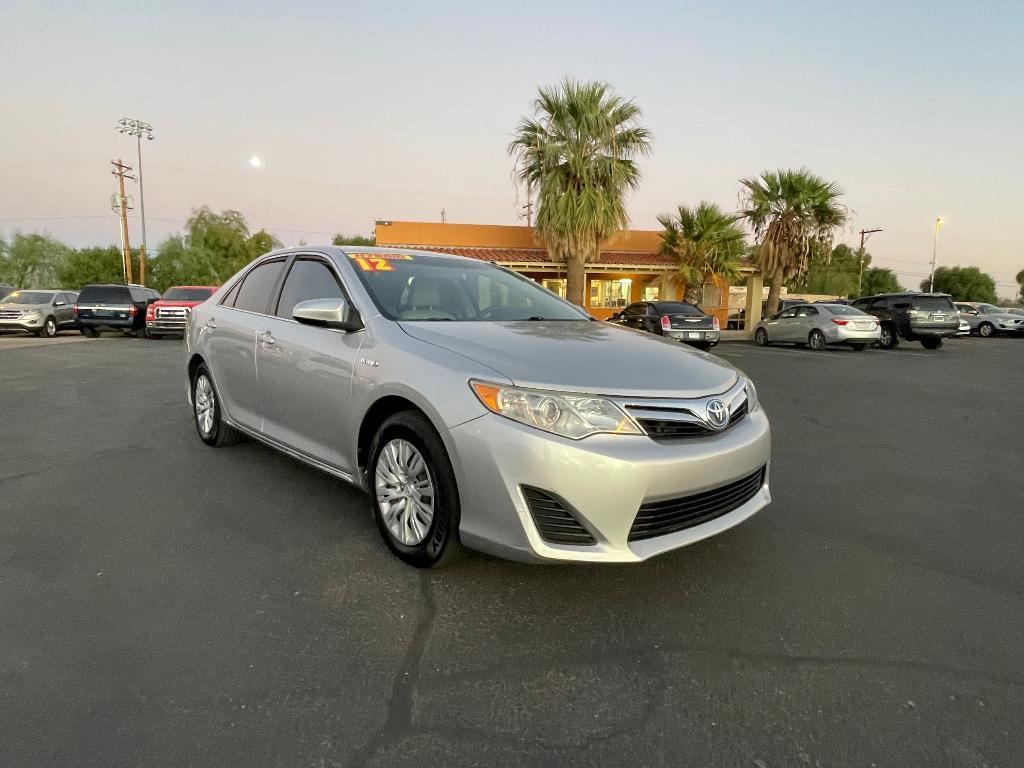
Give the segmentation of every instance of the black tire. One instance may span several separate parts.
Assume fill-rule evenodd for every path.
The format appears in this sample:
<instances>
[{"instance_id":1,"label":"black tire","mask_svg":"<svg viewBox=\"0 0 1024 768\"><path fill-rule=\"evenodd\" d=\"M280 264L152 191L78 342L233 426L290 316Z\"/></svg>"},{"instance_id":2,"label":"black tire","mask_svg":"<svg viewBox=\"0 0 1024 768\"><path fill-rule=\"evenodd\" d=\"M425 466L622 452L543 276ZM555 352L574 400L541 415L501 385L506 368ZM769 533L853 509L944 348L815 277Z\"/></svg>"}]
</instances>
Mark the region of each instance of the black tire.
<instances>
[{"instance_id":1,"label":"black tire","mask_svg":"<svg viewBox=\"0 0 1024 768\"><path fill-rule=\"evenodd\" d=\"M879 346L884 349L893 349L897 347L899 343L897 332L894 326L890 323L884 323L881 327L881 334L879 342Z\"/></svg>"},{"instance_id":2,"label":"black tire","mask_svg":"<svg viewBox=\"0 0 1024 768\"><path fill-rule=\"evenodd\" d=\"M866 343L850 343L850 347L855 351L862 351L866 347Z\"/></svg>"},{"instance_id":3,"label":"black tire","mask_svg":"<svg viewBox=\"0 0 1024 768\"><path fill-rule=\"evenodd\" d=\"M995 326L988 322L984 322L978 325L978 332L981 337L986 338L990 338L995 336Z\"/></svg>"},{"instance_id":4,"label":"black tire","mask_svg":"<svg viewBox=\"0 0 1024 768\"><path fill-rule=\"evenodd\" d=\"M220 403L220 397L213 382L212 377L204 363L197 367L192 379L193 420L200 438L206 444L213 447L226 447L240 442L243 437L242 433L227 424L223 419ZM209 391L212 396L212 419L208 431L201 425L199 388L203 379L209 384Z\"/></svg>"},{"instance_id":5,"label":"black tire","mask_svg":"<svg viewBox=\"0 0 1024 768\"><path fill-rule=\"evenodd\" d=\"M817 329L813 329L808 336L808 345L811 350L818 352L825 350L827 347L827 340L822 332Z\"/></svg>"},{"instance_id":6,"label":"black tire","mask_svg":"<svg viewBox=\"0 0 1024 768\"><path fill-rule=\"evenodd\" d=\"M440 436L426 417L417 411L402 411L391 416L384 421L371 442L367 470L367 483L369 504L379 532L390 550L406 563L419 568L431 568L446 565L458 558L464 551L459 540L459 527L461 515L457 484L452 466ZM427 476L434 484L433 516L422 540L418 543L409 545L398 540L386 524L377 496L376 474L383 450L392 440L403 440L411 444L420 454L426 466Z\"/></svg>"},{"instance_id":7,"label":"black tire","mask_svg":"<svg viewBox=\"0 0 1024 768\"><path fill-rule=\"evenodd\" d=\"M755 343L759 346L767 346L769 343L768 334L764 328L758 328L755 332L755 338L754 336Z\"/></svg>"},{"instance_id":8,"label":"black tire","mask_svg":"<svg viewBox=\"0 0 1024 768\"><path fill-rule=\"evenodd\" d=\"M82 327L80 330L82 334L89 338L96 338L99 336L99 332L95 328L89 327Z\"/></svg>"},{"instance_id":9,"label":"black tire","mask_svg":"<svg viewBox=\"0 0 1024 768\"><path fill-rule=\"evenodd\" d=\"M926 337L921 339L921 343L924 348L928 350L935 350L940 348L943 343L943 339L940 337Z\"/></svg>"},{"instance_id":10,"label":"black tire","mask_svg":"<svg viewBox=\"0 0 1024 768\"><path fill-rule=\"evenodd\" d=\"M56 336L58 331L58 327L54 317L50 316L45 318L43 325L37 332L36 335L42 338L52 338Z\"/></svg>"}]
</instances>

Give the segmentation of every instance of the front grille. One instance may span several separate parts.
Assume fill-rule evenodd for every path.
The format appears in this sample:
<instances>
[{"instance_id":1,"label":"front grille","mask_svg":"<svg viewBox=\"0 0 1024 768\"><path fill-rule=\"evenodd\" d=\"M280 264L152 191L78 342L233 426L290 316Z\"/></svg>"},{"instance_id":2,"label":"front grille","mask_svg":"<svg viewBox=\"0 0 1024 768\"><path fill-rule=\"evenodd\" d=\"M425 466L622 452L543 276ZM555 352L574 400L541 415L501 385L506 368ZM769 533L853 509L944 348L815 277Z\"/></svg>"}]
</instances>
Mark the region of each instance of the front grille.
<instances>
[{"instance_id":1,"label":"front grille","mask_svg":"<svg viewBox=\"0 0 1024 768\"><path fill-rule=\"evenodd\" d=\"M723 430L715 430L708 427L702 422L696 421L679 421L660 419L640 418L638 422L652 440L661 441L685 438L712 436L728 430L746 415L748 410L748 402L744 399L742 403L731 413L729 422Z\"/></svg>"},{"instance_id":2,"label":"front grille","mask_svg":"<svg viewBox=\"0 0 1024 768\"><path fill-rule=\"evenodd\" d=\"M644 504L640 507L629 534L628 541L638 541L674 533L712 520L737 509L755 496L764 483L766 466L745 477L723 486L686 497Z\"/></svg>"},{"instance_id":3,"label":"front grille","mask_svg":"<svg viewBox=\"0 0 1024 768\"><path fill-rule=\"evenodd\" d=\"M13 310L5 309L0 311L0 319L15 319L21 316L22 312L19 310Z\"/></svg>"},{"instance_id":4,"label":"front grille","mask_svg":"<svg viewBox=\"0 0 1024 768\"><path fill-rule=\"evenodd\" d=\"M523 487L522 491L530 510L531 515L542 538L547 542L555 544L585 545L595 545L596 541L591 533L585 529L565 507L561 501L546 492L531 487Z\"/></svg>"},{"instance_id":5,"label":"front grille","mask_svg":"<svg viewBox=\"0 0 1024 768\"><path fill-rule=\"evenodd\" d=\"M187 307L162 307L158 306L156 309L156 317L164 319L186 319L189 311Z\"/></svg>"}]
</instances>

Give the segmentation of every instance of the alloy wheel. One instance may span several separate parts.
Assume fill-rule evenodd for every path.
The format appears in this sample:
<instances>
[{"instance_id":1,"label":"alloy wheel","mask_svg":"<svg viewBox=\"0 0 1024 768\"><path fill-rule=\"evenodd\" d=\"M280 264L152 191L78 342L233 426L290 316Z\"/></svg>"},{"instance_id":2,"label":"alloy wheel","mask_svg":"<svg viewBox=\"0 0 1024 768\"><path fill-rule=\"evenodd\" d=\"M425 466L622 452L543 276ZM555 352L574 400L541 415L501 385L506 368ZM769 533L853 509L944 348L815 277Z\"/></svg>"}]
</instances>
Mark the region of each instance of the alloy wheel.
<instances>
[{"instance_id":1,"label":"alloy wheel","mask_svg":"<svg viewBox=\"0 0 1024 768\"><path fill-rule=\"evenodd\" d=\"M45 323L44 332L47 337L52 337L56 335L57 331L57 327L55 322L52 318L48 318Z\"/></svg>"},{"instance_id":2,"label":"alloy wheel","mask_svg":"<svg viewBox=\"0 0 1024 768\"><path fill-rule=\"evenodd\" d=\"M208 377L204 374L200 374L196 380L194 395L195 414L198 427L203 436L209 436L213 431L216 400L212 385Z\"/></svg>"},{"instance_id":3,"label":"alloy wheel","mask_svg":"<svg viewBox=\"0 0 1024 768\"><path fill-rule=\"evenodd\" d=\"M988 323L984 323L979 326L979 334L983 337L991 337L994 333L994 329L992 325Z\"/></svg>"},{"instance_id":4,"label":"alloy wheel","mask_svg":"<svg viewBox=\"0 0 1024 768\"><path fill-rule=\"evenodd\" d=\"M435 492L433 480L426 462L418 449L407 440L397 438L388 442L379 453L375 473L375 496L385 525L396 541L407 546L415 546L425 539L430 529L434 515Z\"/></svg>"}]
</instances>

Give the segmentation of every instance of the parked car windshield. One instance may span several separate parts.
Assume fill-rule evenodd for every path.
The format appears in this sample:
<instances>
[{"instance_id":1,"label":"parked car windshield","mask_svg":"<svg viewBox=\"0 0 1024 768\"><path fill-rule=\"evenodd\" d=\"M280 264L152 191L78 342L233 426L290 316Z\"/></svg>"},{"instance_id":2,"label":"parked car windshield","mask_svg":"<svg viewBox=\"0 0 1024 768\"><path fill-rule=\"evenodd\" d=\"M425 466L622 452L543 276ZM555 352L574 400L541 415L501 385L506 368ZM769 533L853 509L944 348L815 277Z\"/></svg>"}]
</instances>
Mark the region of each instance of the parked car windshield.
<instances>
[{"instance_id":1,"label":"parked car windshield","mask_svg":"<svg viewBox=\"0 0 1024 768\"><path fill-rule=\"evenodd\" d=\"M126 286L113 286L98 285L96 286L85 286L79 295L79 303L97 302L102 303L120 303L125 304L132 303L132 299L129 291Z\"/></svg>"},{"instance_id":2,"label":"parked car windshield","mask_svg":"<svg viewBox=\"0 0 1024 768\"><path fill-rule=\"evenodd\" d=\"M916 297L914 300L916 309L926 311L931 311L954 310L950 298L938 296L940 297Z\"/></svg>"},{"instance_id":3,"label":"parked car windshield","mask_svg":"<svg viewBox=\"0 0 1024 768\"><path fill-rule=\"evenodd\" d=\"M846 305L830 304L826 304L825 307L831 314L839 316L846 315L864 315L865 313L854 307Z\"/></svg>"},{"instance_id":4,"label":"parked car windshield","mask_svg":"<svg viewBox=\"0 0 1024 768\"><path fill-rule=\"evenodd\" d=\"M454 257L373 252L348 254L357 274L382 314L389 319L403 321L489 321L544 320L589 321L589 314L543 289L529 279L488 263Z\"/></svg>"},{"instance_id":5,"label":"parked car windshield","mask_svg":"<svg viewBox=\"0 0 1024 768\"><path fill-rule=\"evenodd\" d=\"M691 304L683 302L658 302L654 304L656 311L662 314L674 314L692 316L704 316L704 313L697 307Z\"/></svg>"},{"instance_id":6,"label":"parked car windshield","mask_svg":"<svg viewBox=\"0 0 1024 768\"><path fill-rule=\"evenodd\" d=\"M22 291L18 290L11 293L2 299L4 303L21 304L25 305L49 303L54 296L54 292L32 290Z\"/></svg>"},{"instance_id":7,"label":"parked car windshield","mask_svg":"<svg viewBox=\"0 0 1024 768\"><path fill-rule=\"evenodd\" d=\"M213 288L187 288L175 287L167 290L162 297L165 300L171 301L194 302L203 302L211 296L215 289Z\"/></svg>"}]
</instances>

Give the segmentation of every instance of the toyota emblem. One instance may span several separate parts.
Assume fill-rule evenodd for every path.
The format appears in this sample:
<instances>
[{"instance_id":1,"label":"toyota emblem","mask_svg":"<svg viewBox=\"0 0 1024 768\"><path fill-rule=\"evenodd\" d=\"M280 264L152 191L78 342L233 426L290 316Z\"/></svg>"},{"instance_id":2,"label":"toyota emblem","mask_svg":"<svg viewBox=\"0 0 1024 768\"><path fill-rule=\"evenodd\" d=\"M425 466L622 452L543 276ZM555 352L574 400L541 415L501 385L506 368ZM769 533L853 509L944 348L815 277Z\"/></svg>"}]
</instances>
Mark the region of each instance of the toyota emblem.
<instances>
[{"instance_id":1,"label":"toyota emblem","mask_svg":"<svg viewBox=\"0 0 1024 768\"><path fill-rule=\"evenodd\" d=\"M708 402L706 410L706 418L709 425L718 430L722 429L728 424L729 418L729 410L726 404L720 399L715 399Z\"/></svg>"}]
</instances>

